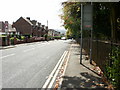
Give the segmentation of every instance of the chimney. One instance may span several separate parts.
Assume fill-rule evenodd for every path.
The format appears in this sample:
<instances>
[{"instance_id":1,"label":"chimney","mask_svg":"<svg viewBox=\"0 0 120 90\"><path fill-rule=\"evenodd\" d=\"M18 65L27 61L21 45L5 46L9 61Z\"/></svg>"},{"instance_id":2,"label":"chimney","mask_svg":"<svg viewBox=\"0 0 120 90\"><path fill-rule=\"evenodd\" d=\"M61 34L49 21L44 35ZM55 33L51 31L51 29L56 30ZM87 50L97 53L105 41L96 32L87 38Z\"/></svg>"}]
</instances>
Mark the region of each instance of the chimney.
<instances>
[{"instance_id":1,"label":"chimney","mask_svg":"<svg viewBox=\"0 0 120 90\"><path fill-rule=\"evenodd\" d=\"M45 26L46 25L42 25L43 29Z\"/></svg>"},{"instance_id":2,"label":"chimney","mask_svg":"<svg viewBox=\"0 0 120 90\"><path fill-rule=\"evenodd\" d=\"M30 17L27 17L28 20L30 20Z\"/></svg>"},{"instance_id":3,"label":"chimney","mask_svg":"<svg viewBox=\"0 0 120 90\"><path fill-rule=\"evenodd\" d=\"M35 25L36 25L37 21L36 20L32 20L32 24Z\"/></svg>"},{"instance_id":4,"label":"chimney","mask_svg":"<svg viewBox=\"0 0 120 90\"><path fill-rule=\"evenodd\" d=\"M40 27L41 25L42 24L38 22L38 26Z\"/></svg>"},{"instance_id":5,"label":"chimney","mask_svg":"<svg viewBox=\"0 0 120 90\"><path fill-rule=\"evenodd\" d=\"M48 30L48 26L46 26L46 30Z\"/></svg>"},{"instance_id":6,"label":"chimney","mask_svg":"<svg viewBox=\"0 0 120 90\"><path fill-rule=\"evenodd\" d=\"M5 21L6 24L8 24L8 21Z\"/></svg>"}]
</instances>

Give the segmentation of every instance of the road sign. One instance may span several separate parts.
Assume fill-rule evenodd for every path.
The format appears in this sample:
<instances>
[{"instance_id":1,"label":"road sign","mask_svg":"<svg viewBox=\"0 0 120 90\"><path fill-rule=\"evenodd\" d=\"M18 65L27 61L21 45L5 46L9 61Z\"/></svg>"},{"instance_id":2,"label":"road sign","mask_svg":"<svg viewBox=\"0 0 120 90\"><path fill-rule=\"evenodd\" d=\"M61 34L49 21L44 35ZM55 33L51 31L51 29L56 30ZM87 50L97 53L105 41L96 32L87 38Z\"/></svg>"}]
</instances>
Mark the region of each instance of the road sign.
<instances>
[{"instance_id":1,"label":"road sign","mask_svg":"<svg viewBox=\"0 0 120 90\"><path fill-rule=\"evenodd\" d=\"M83 44L82 46L83 42L83 30L90 30L91 31L90 42L90 64L92 64L92 36L93 22L93 6L91 1L91 4L88 4L88 3L84 5L83 6L81 2L81 37L80 44L81 48L80 53L80 64L82 64L82 52Z\"/></svg>"},{"instance_id":2,"label":"road sign","mask_svg":"<svg viewBox=\"0 0 120 90\"><path fill-rule=\"evenodd\" d=\"M93 23L93 6L90 4L86 4L84 5L83 6L83 30L91 30Z\"/></svg>"}]
</instances>

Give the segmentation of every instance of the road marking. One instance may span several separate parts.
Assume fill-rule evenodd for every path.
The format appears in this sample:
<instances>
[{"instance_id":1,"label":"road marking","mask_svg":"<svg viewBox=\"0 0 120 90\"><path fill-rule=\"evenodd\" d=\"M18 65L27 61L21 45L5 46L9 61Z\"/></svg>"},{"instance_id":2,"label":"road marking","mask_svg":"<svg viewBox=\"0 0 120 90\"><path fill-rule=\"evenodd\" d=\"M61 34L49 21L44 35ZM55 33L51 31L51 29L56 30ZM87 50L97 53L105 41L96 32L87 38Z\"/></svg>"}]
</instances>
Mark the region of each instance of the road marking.
<instances>
[{"instance_id":1,"label":"road marking","mask_svg":"<svg viewBox=\"0 0 120 90\"><path fill-rule=\"evenodd\" d=\"M65 51L61 57L56 65L53 70L48 77L48 78L42 88L52 87L53 84L56 77L58 73L59 69L61 66L64 60L66 55L67 55L68 51ZM56 72L57 72L57 73L56 74ZM51 81L51 82L50 83L50 81ZM48 87L48 85L49 85L49 86Z\"/></svg>"},{"instance_id":2,"label":"road marking","mask_svg":"<svg viewBox=\"0 0 120 90\"><path fill-rule=\"evenodd\" d=\"M60 76L64 76L65 74L68 63L68 60L69 62L71 52L69 52L67 58L64 69L63 74ZM62 77L59 83L59 87L57 88L61 88L63 79Z\"/></svg>"},{"instance_id":3,"label":"road marking","mask_svg":"<svg viewBox=\"0 0 120 90\"><path fill-rule=\"evenodd\" d=\"M48 77L49 77L46 81L42 88L46 88L48 85L50 81L53 76L53 75L55 72L60 62L64 55L66 51L65 51L56 65L53 70Z\"/></svg>"},{"instance_id":4,"label":"road marking","mask_svg":"<svg viewBox=\"0 0 120 90\"><path fill-rule=\"evenodd\" d=\"M2 56L1 59L11 56L16 55L14 54L8 54L10 55Z\"/></svg>"},{"instance_id":5,"label":"road marking","mask_svg":"<svg viewBox=\"0 0 120 90\"><path fill-rule=\"evenodd\" d=\"M50 83L48 87L48 88L52 88L53 85L57 76L62 65L68 52L69 51L67 51L64 56L56 72L55 71L55 76L54 74L53 78Z\"/></svg>"},{"instance_id":6,"label":"road marking","mask_svg":"<svg viewBox=\"0 0 120 90\"><path fill-rule=\"evenodd\" d=\"M32 48L28 49L23 51L23 52L27 52L35 49L36 48Z\"/></svg>"}]
</instances>

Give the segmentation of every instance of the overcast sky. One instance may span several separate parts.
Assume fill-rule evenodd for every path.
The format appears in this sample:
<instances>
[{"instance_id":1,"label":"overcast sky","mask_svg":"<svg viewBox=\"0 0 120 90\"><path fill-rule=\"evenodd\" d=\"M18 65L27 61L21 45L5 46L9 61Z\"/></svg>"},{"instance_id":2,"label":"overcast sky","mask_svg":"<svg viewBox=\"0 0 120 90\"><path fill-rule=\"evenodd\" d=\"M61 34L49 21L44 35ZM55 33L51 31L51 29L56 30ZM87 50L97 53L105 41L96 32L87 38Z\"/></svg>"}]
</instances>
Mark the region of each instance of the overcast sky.
<instances>
[{"instance_id":1,"label":"overcast sky","mask_svg":"<svg viewBox=\"0 0 120 90\"><path fill-rule=\"evenodd\" d=\"M64 28L60 26L62 25L60 17L57 15L60 15L62 11L61 10L62 7L61 4L62 1L67 1L65 0L1 0L0 3L0 21L9 21L9 22L11 25L14 20L14 22L22 16L23 17L30 17L32 21L33 20L36 20L40 22L44 25L47 25L47 21L48 19L48 24L49 28L54 29L64 29Z\"/></svg>"}]
</instances>

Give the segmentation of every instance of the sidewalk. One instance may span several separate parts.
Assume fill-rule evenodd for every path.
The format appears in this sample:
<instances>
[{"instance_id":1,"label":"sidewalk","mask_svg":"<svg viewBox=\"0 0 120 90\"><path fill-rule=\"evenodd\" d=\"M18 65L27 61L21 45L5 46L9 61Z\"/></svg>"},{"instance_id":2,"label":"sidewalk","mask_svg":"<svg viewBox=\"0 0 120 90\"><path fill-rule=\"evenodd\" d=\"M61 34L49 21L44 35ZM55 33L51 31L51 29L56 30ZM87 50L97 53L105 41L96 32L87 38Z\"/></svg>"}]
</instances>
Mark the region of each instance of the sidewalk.
<instances>
[{"instance_id":1,"label":"sidewalk","mask_svg":"<svg viewBox=\"0 0 120 90\"><path fill-rule=\"evenodd\" d=\"M26 45L30 45L35 43L39 43L48 42L46 41L39 41L41 42L37 42L25 43L13 45L5 46L0 46L0 51L2 49L6 49L13 48L17 46ZM49 40L49 42L50 42L50 41Z\"/></svg>"},{"instance_id":2,"label":"sidewalk","mask_svg":"<svg viewBox=\"0 0 120 90\"><path fill-rule=\"evenodd\" d=\"M16 45L11 45L9 46L0 46L0 50L3 49L14 48L15 46Z\"/></svg>"},{"instance_id":3,"label":"sidewalk","mask_svg":"<svg viewBox=\"0 0 120 90\"><path fill-rule=\"evenodd\" d=\"M79 45L74 43L75 44L72 44L70 52L71 52L69 61L68 62L68 63L65 74L63 78L62 87L61 85L61 90L66 90L70 89L71 90L70 88L73 88L74 90L78 89L76 90L86 90L90 89L95 90L107 90L106 88L107 86L102 80L100 76L96 73L94 69L93 70L94 66L90 64L89 63L89 59L87 60L84 50L83 51L83 56L82 54L83 59L82 60L82 64L80 64L80 47Z\"/></svg>"}]
</instances>

